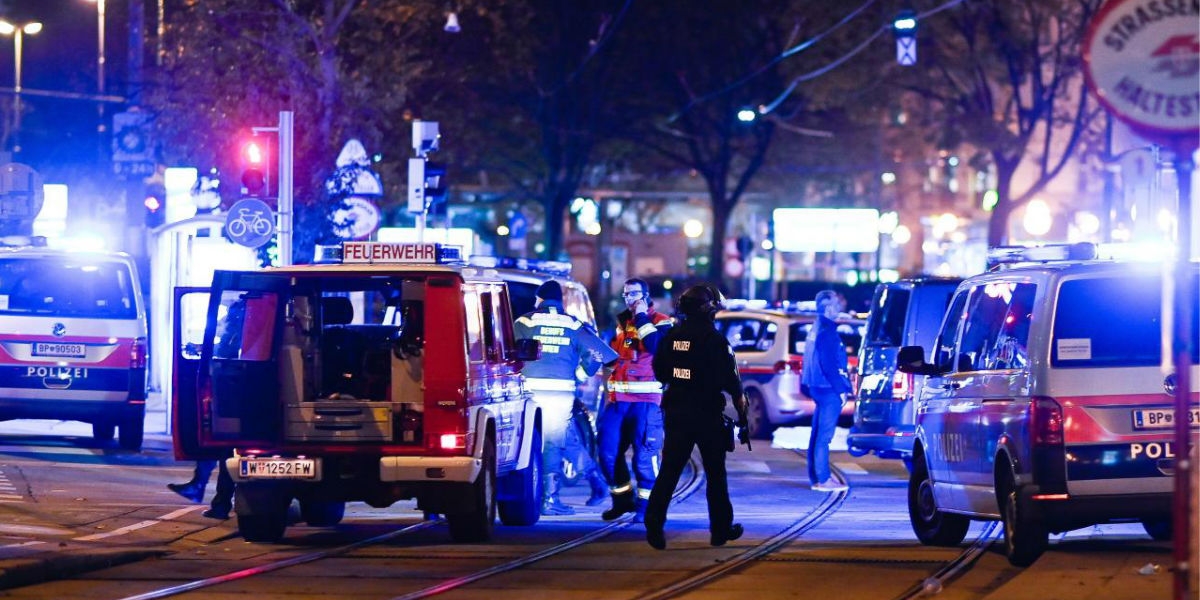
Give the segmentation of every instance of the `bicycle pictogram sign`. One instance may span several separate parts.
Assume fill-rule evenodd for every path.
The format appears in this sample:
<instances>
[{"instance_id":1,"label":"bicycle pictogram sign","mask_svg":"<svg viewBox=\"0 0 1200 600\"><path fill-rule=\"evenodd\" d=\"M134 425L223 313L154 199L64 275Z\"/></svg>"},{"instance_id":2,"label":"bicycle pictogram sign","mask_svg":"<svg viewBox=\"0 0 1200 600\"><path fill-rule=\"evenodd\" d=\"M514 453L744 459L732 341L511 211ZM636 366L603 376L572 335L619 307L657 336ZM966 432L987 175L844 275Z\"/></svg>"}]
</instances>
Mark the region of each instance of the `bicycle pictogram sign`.
<instances>
[{"instance_id":1,"label":"bicycle pictogram sign","mask_svg":"<svg viewBox=\"0 0 1200 600\"><path fill-rule=\"evenodd\" d=\"M275 229L273 212L267 204L258 199L248 198L237 201L231 208L226 219L225 232L232 241L240 245L252 248L257 248L267 243L274 233Z\"/></svg>"}]
</instances>

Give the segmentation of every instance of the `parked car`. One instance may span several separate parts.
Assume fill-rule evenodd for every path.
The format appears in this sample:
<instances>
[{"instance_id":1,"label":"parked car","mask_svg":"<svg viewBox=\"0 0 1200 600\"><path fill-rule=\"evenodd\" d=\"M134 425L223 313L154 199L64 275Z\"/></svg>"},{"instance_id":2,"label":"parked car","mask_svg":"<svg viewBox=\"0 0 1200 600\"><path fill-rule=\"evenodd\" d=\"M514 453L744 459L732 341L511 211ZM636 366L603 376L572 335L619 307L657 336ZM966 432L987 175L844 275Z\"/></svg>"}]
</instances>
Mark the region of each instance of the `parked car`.
<instances>
[{"instance_id":1,"label":"parked car","mask_svg":"<svg viewBox=\"0 0 1200 600\"><path fill-rule=\"evenodd\" d=\"M900 458L910 465L912 446L915 433L913 402L915 392L923 382L924 376L897 371L896 355L902 346L931 347L951 296L962 278L936 277L917 277L879 284L872 299L864 340L859 353L859 386L857 390L853 424L848 437L848 448L851 455L859 456L873 452L882 458Z\"/></svg>"},{"instance_id":2,"label":"parked car","mask_svg":"<svg viewBox=\"0 0 1200 600\"><path fill-rule=\"evenodd\" d=\"M932 347L905 346L897 358L901 371L927 376L916 401L916 431L908 496L910 519L917 536L923 544L952 546L962 542L971 519L1003 521L1007 559L1018 567L1032 564L1048 546L1048 534L1114 521L1140 521L1151 538L1170 538L1175 450L1172 445L1174 420L1188 418L1194 429L1200 421L1200 392L1192 391L1189 415L1177 415L1174 400L1177 372L1162 372L1162 265L1067 259L993 270L965 280L956 290ZM1200 355L1191 347L1189 378L1200 379ZM1200 272L1193 262L1189 279L1176 284L1198 287ZM1194 302L1190 308L1193 326L1200 322L1200 310Z\"/></svg>"},{"instance_id":3,"label":"parked car","mask_svg":"<svg viewBox=\"0 0 1200 600\"><path fill-rule=\"evenodd\" d=\"M748 405L748 418L751 437L758 439L769 439L776 428L810 422L814 407L813 400L800 392L800 384L805 342L817 317L815 311L760 308L735 308L717 313L716 327L729 341L734 351ZM839 332L848 353L852 382L856 379L857 358L865 322L862 318L847 314L838 318ZM848 426L854 411L854 401L851 397L842 408L840 423ZM740 306L735 300L730 306Z\"/></svg>"}]
</instances>

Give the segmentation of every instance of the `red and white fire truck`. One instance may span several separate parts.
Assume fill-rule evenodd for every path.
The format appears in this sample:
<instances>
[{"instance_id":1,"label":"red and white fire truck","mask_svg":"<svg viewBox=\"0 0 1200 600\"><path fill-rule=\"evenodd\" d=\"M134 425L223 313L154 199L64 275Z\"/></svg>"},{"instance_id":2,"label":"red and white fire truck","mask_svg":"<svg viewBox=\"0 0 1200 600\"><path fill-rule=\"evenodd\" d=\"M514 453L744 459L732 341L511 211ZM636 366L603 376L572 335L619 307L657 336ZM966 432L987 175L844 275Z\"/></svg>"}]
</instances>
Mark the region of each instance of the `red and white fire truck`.
<instances>
[{"instance_id":1,"label":"red and white fire truck","mask_svg":"<svg viewBox=\"0 0 1200 600\"><path fill-rule=\"evenodd\" d=\"M223 458L236 483L235 505L240 533L249 541L275 541L283 536L292 499L299 500L302 519L312 525L334 525L343 518L346 501L362 501L377 508L415 497L418 510L444 515L454 541L484 541L491 537L496 514L505 525L531 525L539 521L541 492L541 416L519 373L524 361L537 359L538 345L531 340L514 341L508 288L495 271L466 265L453 247L429 243L344 242L336 264L297 265L250 272L216 271L211 288L178 288L175 295L176 316L195 294L209 296L202 344L186 343L182 318L175 318L174 423L176 456L181 459Z\"/></svg>"}]
</instances>

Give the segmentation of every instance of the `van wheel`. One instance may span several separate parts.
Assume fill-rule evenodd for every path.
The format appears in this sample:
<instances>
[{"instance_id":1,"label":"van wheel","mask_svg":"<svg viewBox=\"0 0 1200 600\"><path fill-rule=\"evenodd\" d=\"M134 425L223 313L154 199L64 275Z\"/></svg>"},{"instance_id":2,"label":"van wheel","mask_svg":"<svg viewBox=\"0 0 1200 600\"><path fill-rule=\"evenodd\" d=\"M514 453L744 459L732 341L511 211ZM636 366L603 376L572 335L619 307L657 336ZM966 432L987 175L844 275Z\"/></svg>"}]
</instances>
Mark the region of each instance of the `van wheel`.
<instances>
[{"instance_id":1,"label":"van wheel","mask_svg":"<svg viewBox=\"0 0 1200 600\"><path fill-rule=\"evenodd\" d=\"M496 498L496 472L494 438L489 434L485 442L482 458L482 469L476 481L471 486L471 493L474 497L473 508L470 512L451 513L446 514L451 539L456 542L484 542L491 538L497 511Z\"/></svg>"},{"instance_id":2,"label":"van wheel","mask_svg":"<svg viewBox=\"0 0 1200 600\"><path fill-rule=\"evenodd\" d=\"M1160 519L1146 519L1142 520L1142 524L1143 528L1150 537L1157 541L1168 541L1172 539L1173 527L1172 522L1170 518L1164 518Z\"/></svg>"},{"instance_id":3,"label":"van wheel","mask_svg":"<svg viewBox=\"0 0 1200 600\"><path fill-rule=\"evenodd\" d=\"M144 429L144 408L134 411L121 422L118 432L119 438L119 446L123 449L133 451L140 451L143 445Z\"/></svg>"},{"instance_id":4,"label":"van wheel","mask_svg":"<svg viewBox=\"0 0 1200 600\"><path fill-rule=\"evenodd\" d=\"M957 545L965 538L971 520L961 515L943 512L937 508L933 492L933 484L929 476L923 455L914 459L914 467L909 479L908 492L908 510L912 527L920 542L925 545L948 546Z\"/></svg>"},{"instance_id":5,"label":"van wheel","mask_svg":"<svg viewBox=\"0 0 1200 600\"><path fill-rule=\"evenodd\" d=\"M243 483L235 487L235 509L239 534L248 542L276 543L282 538L288 523L288 511L291 499L269 486L248 485Z\"/></svg>"},{"instance_id":6,"label":"van wheel","mask_svg":"<svg viewBox=\"0 0 1200 600\"><path fill-rule=\"evenodd\" d=\"M95 442L102 444L110 442L113 440L116 430L116 426L111 423L93 423L92 426L93 438Z\"/></svg>"},{"instance_id":7,"label":"van wheel","mask_svg":"<svg viewBox=\"0 0 1200 600\"><path fill-rule=\"evenodd\" d=\"M541 501L543 496L542 457L541 453L542 437L540 429L535 429L531 446L531 454L529 464L526 469L506 474L506 491L520 490L514 499L497 502L500 521L506 526L529 526L537 523L541 515Z\"/></svg>"},{"instance_id":8,"label":"van wheel","mask_svg":"<svg viewBox=\"0 0 1200 600\"><path fill-rule=\"evenodd\" d=\"M748 427L751 439L771 439L775 428L768 418L765 403L760 392L754 389L746 389L745 393L747 404L747 415Z\"/></svg>"},{"instance_id":9,"label":"van wheel","mask_svg":"<svg viewBox=\"0 0 1200 600\"><path fill-rule=\"evenodd\" d=\"M1029 566L1038 559L1048 546L1048 530L1038 517L1033 515L1029 505L1030 501L1022 496L1011 476L1003 490L1002 498L1003 502L1002 511L1005 539L1005 551L1011 565L1023 567Z\"/></svg>"},{"instance_id":10,"label":"van wheel","mask_svg":"<svg viewBox=\"0 0 1200 600\"><path fill-rule=\"evenodd\" d=\"M316 527L327 527L334 526L340 523L344 517L346 504L338 501L324 501L300 500L300 516L308 525Z\"/></svg>"}]
</instances>

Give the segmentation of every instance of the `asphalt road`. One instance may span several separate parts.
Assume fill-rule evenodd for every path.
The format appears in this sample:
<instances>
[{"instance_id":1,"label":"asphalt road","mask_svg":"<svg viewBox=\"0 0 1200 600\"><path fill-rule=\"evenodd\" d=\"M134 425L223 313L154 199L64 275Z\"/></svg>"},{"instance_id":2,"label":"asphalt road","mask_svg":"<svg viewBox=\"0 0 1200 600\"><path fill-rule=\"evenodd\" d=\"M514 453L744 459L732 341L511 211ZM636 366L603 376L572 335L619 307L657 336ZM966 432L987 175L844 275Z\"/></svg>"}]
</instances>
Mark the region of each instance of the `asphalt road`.
<instances>
[{"instance_id":1,"label":"asphalt road","mask_svg":"<svg viewBox=\"0 0 1200 600\"><path fill-rule=\"evenodd\" d=\"M352 503L343 524L333 529L292 525L281 544L249 544L238 538L234 520L216 521L199 516L205 505L191 504L166 489L166 482L187 480L191 464L174 462L160 412L148 415L146 448L140 455L92 443L86 424L40 421L0 422L0 596L16 598L126 598L256 567L265 572L181 594L201 598L413 598L436 586L445 587L438 598L758 598L904 598L959 555L985 527L976 523L961 548L925 548L915 541L907 520L905 471L901 463L834 452L834 461L852 487L843 498L808 490L803 456L792 449L805 446L806 428L780 429L772 445L758 443L751 454L741 449L729 457L731 488L737 519L747 527L745 537L722 548L709 547L703 487L672 507L667 526L668 549L657 552L645 544L641 525L622 523L605 530L598 514L605 507L585 508L586 484L566 489L566 500L580 508L576 516L546 518L533 528L498 527L494 542L483 545L450 544L443 523L425 523L411 502L380 509ZM1008 564L996 544L985 548L977 559L929 588L941 598L1000 599L1104 598L1137 600L1170 597L1170 544L1151 541L1136 523L1089 528L1054 537L1050 550L1035 565L1021 570ZM692 589L681 585L724 565L727 569ZM304 564L268 571L282 559L311 558ZM845 440L841 429L834 450Z\"/></svg>"}]
</instances>

